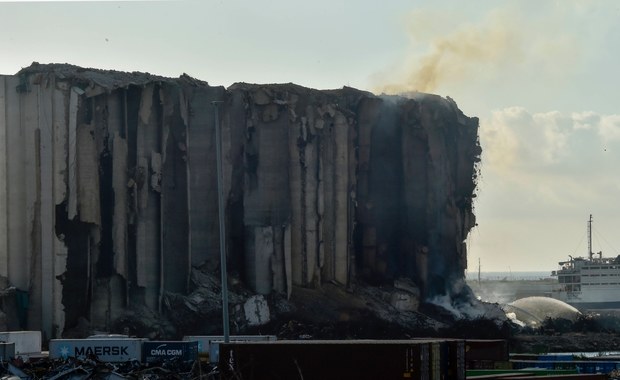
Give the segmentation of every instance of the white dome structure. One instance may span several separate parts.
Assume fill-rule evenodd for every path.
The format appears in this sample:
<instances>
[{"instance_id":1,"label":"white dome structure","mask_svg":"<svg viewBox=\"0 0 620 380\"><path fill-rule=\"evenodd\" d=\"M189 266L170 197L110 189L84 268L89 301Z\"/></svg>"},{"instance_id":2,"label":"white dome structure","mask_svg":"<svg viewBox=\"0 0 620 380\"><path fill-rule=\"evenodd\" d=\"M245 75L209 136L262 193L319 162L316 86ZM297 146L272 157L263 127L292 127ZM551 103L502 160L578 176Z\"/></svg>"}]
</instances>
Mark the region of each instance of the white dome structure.
<instances>
[{"instance_id":1,"label":"white dome structure","mask_svg":"<svg viewBox=\"0 0 620 380\"><path fill-rule=\"evenodd\" d=\"M516 319L530 326L535 327L539 326L546 318L556 319L560 318L575 321L581 313L574 307L562 301L548 297L527 297L520 299L503 306L504 310L507 314L514 313Z\"/></svg>"}]
</instances>

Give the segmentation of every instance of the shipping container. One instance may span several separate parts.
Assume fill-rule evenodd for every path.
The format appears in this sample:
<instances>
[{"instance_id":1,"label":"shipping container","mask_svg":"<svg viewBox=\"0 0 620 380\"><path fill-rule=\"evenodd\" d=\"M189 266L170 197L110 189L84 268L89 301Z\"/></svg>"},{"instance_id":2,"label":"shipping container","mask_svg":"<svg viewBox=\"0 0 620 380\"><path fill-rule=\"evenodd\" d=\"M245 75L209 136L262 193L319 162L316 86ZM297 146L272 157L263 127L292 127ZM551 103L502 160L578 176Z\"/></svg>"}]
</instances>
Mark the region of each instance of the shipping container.
<instances>
[{"instance_id":1,"label":"shipping container","mask_svg":"<svg viewBox=\"0 0 620 380\"><path fill-rule=\"evenodd\" d=\"M0 342L4 342L15 343L15 354L18 355L22 354L41 353L42 348L41 331L12 331L10 332L0 332Z\"/></svg>"},{"instance_id":2,"label":"shipping container","mask_svg":"<svg viewBox=\"0 0 620 380\"><path fill-rule=\"evenodd\" d=\"M209 362L215 363L219 361L219 343L224 342L224 336L184 336L182 341L194 341L198 342L198 351L201 356L206 355ZM229 337L229 341L235 342L252 341L276 341L277 337L274 335L234 335Z\"/></svg>"},{"instance_id":3,"label":"shipping container","mask_svg":"<svg viewBox=\"0 0 620 380\"><path fill-rule=\"evenodd\" d=\"M505 340L473 340L467 339L465 342L465 354L466 362L468 363L472 361L509 361L509 353L508 342Z\"/></svg>"},{"instance_id":4,"label":"shipping container","mask_svg":"<svg viewBox=\"0 0 620 380\"><path fill-rule=\"evenodd\" d=\"M572 361L574 358L572 354L543 354L545 355L540 355L536 358L540 361Z\"/></svg>"},{"instance_id":5,"label":"shipping container","mask_svg":"<svg viewBox=\"0 0 620 380\"><path fill-rule=\"evenodd\" d=\"M140 360L142 356L142 343L146 340L139 338L121 338L107 339L95 338L93 339L51 339L49 345L49 357L53 359L65 359L69 357L83 358L88 357L96 357L100 360L106 362L122 362L132 360Z\"/></svg>"},{"instance_id":6,"label":"shipping container","mask_svg":"<svg viewBox=\"0 0 620 380\"><path fill-rule=\"evenodd\" d=\"M494 369L508 370L513 369L512 363L509 361L497 361L495 362L494 363Z\"/></svg>"},{"instance_id":7,"label":"shipping container","mask_svg":"<svg viewBox=\"0 0 620 380\"><path fill-rule=\"evenodd\" d=\"M445 366L448 371L446 379L463 380L465 379L466 368L465 359L465 342L462 340L447 340L445 347L447 347L448 352L446 356L448 362Z\"/></svg>"},{"instance_id":8,"label":"shipping container","mask_svg":"<svg viewBox=\"0 0 620 380\"><path fill-rule=\"evenodd\" d=\"M555 376L564 376L577 374L577 370L558 370L536 369L526 369L518 370L512 369L502 370L496 369L498 370L467 370L467 380L474 379L506 378L510 377L511 378L516 376L520 377L529 376L551 376L552 379Z\"/></svg>"},{"instance_id":9,"label":"shipping container","mask_svg":"<svg viewBox=\"0 0 620 380\"><path fill-rule=\"evenodd\" d=\"M457 339L414 338L412 341L427 342L431 343L430 352L430 375L432 379L437 379L464 380L466 371L465 364L465 341Z\"/></svg>"},{"instance_id":10,"label":"shipping container","mask_svg":"<svg viewBox=\"0 0 620 380\"><path fill-rule=\"evenodd\" d=\"M194 341L144 341L142 348L142 363L152 363L169 360L194 361L198 359L198 342Z\"/></svg>"},{"instance_id":11,"label":"shipping container","mask_svg":"<svg viewBox=\"0 0 620 380\"><path fill-rule=\"evenodd\" d=\"M467 362L467 370L491 370L496 369L495 366L496 361L490 360L471 360Z\"/></svg>"},{"instance_id":12,"label":"shipping container","mask_svg":"<svg viewBox=\"0 0 620 380\"><path fill-rule=\"evenodd\" d=\"M603 374L574 374L572 375L553 375L547 376L541 375L543 376L523 376L509 378L512 380L538 380L536 379L545 380L608 380L607 375Z\"/></svg>"},{"instance_id":13,"label":"shipping container","mask_svg":"<svg viewBox=\"0 0 620 380\"><path fill-rule=\"evenodd\" d=\"M575 364L580 373L599 373L608 374L615 370L620 368L620 363L611 361L607 362L603 361L575 361Z\"/></svg>"},{"instance_id":14,"label":"shipping container","mask_svg":"<svg viewBox=\"0 0 620 380\"><path fill-rule=\"evenodd\" d=\"M550 369L548 370L558 369L555 362L548 361L530 360L512 360L511 362L514 369L529 369L533 368L544 369ZM573 362L569 362L574 367ZM564 369L571 369L569 368L561 368Z\"/></svg>"},{"instance_id":15,"label":"shipping container","mask_svg":"<svg viewBox=\"0 0 620 380\"><path fill-rule=\"evenodd\" d=\"M511 360L538 360L540 355L536 354L532 354L514 353L510 353L510 355L509 355Z\"/></svg>"},{"instance_id":16,"label":"shipping container","mask_svg":"<svg viewBox=\"0 0 620 380\"><path fill-rule=\"evenodd\" d=\"M0 343L0 360L3 361L7 361L10 359L15 357L15 343L9 342L11 343Z\"/></svg>"},{"instance_id":17,"label":"shipping container","mask_svg":"<svg viewBox=\"0 0 620 380\"><path fill-rule=\"evenodd\" d=\"M614 361L567 361L542 361L520 360L512 360L513 367L518 369L527 368L539 368L560 370L563 369L575 369L580 373L602 373L606 374L618 369L620 369L620 362Z\"/></svg>"},{"instance_id":18,"label":"shipping container","mask_svg":"<svg viewBox=\"0 0 620 380\"><path fill-rule=\"evenodd\" d=\"M222 379L249 378L255 379L292 378L323 379L331 378L372 379L431 379L431 345L436 341L406 340L340 340L318 341L239 342L220 343L220 367L222 371ZM441 373L444 379L465 379L464 365L453 364L452 369L462 368L464 372L454 374L453 378ZM444 352L450 353L449 347ZM458 357L458 353L451 357Z\"/></svg>"},{"instance_id":19,"label":"shipping container","mask_svg":"<svg viewBox=\"0 0 620 380\"><path fill-rule=\"evenodd\" d=\"M429 351L430 359L429 364L430 380L442 380L442 357L441 342L430 342L429 345Z\"/></svg>"},{"instance_id":20,"label":"shipping container","mask_svg":"<svg viewBox=\"0 0 620 380\"><path fill-rule=\"evenodd\" d=\"M467 380L491 380L512 379L515 377L526 376L530 376L530 373L516 372L509 372L498 374L486 374L474 375L470 375L468 370Z\"/></svg>"}]
</instances>

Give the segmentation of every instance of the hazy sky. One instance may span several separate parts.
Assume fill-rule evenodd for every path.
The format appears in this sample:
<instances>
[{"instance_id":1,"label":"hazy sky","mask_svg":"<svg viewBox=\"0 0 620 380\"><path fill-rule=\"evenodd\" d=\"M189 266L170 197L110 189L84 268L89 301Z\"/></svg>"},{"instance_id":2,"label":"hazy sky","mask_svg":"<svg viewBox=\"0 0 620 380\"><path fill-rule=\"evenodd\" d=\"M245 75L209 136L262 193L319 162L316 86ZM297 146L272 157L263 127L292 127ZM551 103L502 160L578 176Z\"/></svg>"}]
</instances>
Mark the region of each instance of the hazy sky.
<instances>
[{"instance_id":1,"label":"hazy sky","mask_svg":"<svg viewBox=\"0 0 620 380\"><path fill-rule=\"evenodd\" d=\"M551 270L570 255L586 255L585 231L589 213L594 215L594 248L611 257L620 254L620 24L620 1L511 1L315 0L311 1L271 0L170 1L28 2L0 0L0 74L13 74L34 61L42 63L69 63L82 66L129 71L143 71L175 77L185 73L213 84L228 86L235 82L271 83L292 82L315 88L339 88L345 85L377 92L418 90L452 97L467 115L481 118L480 138L483 149L482 173L475 208L479 225L468 238L470 271L476 270L480 259L483 271Z\"/></svg>"}]
</instances>

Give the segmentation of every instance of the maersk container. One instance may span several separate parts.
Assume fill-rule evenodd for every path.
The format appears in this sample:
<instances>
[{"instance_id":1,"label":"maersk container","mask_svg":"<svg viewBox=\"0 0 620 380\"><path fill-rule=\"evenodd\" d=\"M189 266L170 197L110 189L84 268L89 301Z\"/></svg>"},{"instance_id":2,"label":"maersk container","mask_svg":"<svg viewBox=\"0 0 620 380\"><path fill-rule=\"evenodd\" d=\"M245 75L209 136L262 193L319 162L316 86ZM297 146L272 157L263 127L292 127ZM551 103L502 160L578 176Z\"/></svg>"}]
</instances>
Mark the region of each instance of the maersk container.
<instances>
[{"instance_id":1,"label":"maersk container","mask_svg":"<svg viewBox=\"0 0 620 380\"><path fill-rule=\"evenodd\" d=\"M208 354L209 362L214 363L219 362L219 344L224 342L224 336L186 336L182 338L185 341L194 341L198 342L198 352L201 354ZM276 341L277 337L274 335L234 335L229 337L229 341L234 342L266 341Z\"/></svg>"},{"instance_id":2,"label":"maersk container","mask_svg":"<svg viewBox=\"0 0 620 380\"><path fill-rule=\"evenodd\" d=\"M37 353L41 353L42 340L41 339L41 331L13 331L9 332L0 332L0 341L2 342L15 343L15 355Z\"/></svg>"},{"instance_id":3,"label":"maersk container","mask_svg":"<svg viewBox=\"0 0 620 380\"><path fill-rule=\"evenodd\" d=\"M95 357L104 362L123 362L133 360L140 360L142 356L142 343L146 340L139 338L112 338L108 339L102 338L88 338L86 339L52 339L49 343L49 357L53 359L65 359L69 357L82 358L91 357Z\"/></svg>"},{"instance_id":4,"label":"maersk container","mask_svg":"<svg viewBox=\"0 0 620 380\"><path fill-rule=\"evenodd\" d=\"M198 359L198 342L194 341L147 341L143 343L142 350L142 363L151 363L169 360L194 361Z\"/></svg>"}]
</instances>

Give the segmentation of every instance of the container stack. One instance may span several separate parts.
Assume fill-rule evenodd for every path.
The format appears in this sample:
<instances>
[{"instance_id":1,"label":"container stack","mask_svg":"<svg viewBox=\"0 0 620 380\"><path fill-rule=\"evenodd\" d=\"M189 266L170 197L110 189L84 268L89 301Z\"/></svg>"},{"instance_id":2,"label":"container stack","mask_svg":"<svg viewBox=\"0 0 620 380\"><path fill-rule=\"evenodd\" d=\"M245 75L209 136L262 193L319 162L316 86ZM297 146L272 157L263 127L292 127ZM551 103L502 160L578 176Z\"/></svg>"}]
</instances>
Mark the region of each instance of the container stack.
<instances>
[{"instance_id":1,"label":"container stack","mask_svg":"<svg viewBox=\"0 0 620 380\"><path fill-rule=\"evenodd\" d=\"M465 379L464 352L464 341L450 340L373 340L325 341L310 340L304 341L252 342L240 342L220 343L220 352L219 361L222 379L250 378L257 379L290 378L344 378L367 379L392 378L421 379Z\"/></svg>"}]
</instances>

